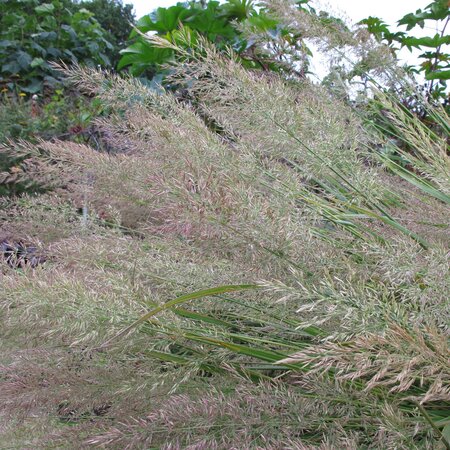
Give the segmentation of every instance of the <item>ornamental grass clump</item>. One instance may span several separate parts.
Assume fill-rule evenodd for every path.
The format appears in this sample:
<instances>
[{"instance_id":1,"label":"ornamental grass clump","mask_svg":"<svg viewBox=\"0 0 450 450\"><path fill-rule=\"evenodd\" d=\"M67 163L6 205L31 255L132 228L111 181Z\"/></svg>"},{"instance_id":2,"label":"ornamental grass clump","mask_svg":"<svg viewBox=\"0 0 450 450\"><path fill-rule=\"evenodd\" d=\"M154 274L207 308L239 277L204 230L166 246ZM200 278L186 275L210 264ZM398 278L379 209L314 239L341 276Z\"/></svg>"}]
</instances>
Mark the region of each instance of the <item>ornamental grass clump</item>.
<instances>
[{"instance_id":1,"label":"ornamental grass clump","mask_svg":"<svg viewBox=\"0 0 450 450\"><path fill-rule=\"evenodd\" d=\"M393 98L378 92L377 97L402 139L415 149L403 167L380 153L380 121L370 123L348 105L307 80L300 82L245 71L231 53L226 57L202 40L190 53L161 38L151 37L152 43L181 52L170 80L184 90L181 97L162 89L152 91L137 80L90 69L63 68L68 79L115 111L97 124L110 138L111 153L102 153L85 145L60 141L4 144L1 151L23 155L24 160L39 161L40 172L23 170L20 176L50 190L37 196L9 199L2 202L1 230L41 240L47 259L43 264L18 270L2 264L0 301L2 318L1 405L3 441L9 446L197 449L260 448L406 448L449 448L448 249L448 161L445 138L432 135L420 121L403 115ZM449 122L444 110L435 110L444 124ZM188 45L189 31L179 30Z\"/></svg>"}]
</instances>

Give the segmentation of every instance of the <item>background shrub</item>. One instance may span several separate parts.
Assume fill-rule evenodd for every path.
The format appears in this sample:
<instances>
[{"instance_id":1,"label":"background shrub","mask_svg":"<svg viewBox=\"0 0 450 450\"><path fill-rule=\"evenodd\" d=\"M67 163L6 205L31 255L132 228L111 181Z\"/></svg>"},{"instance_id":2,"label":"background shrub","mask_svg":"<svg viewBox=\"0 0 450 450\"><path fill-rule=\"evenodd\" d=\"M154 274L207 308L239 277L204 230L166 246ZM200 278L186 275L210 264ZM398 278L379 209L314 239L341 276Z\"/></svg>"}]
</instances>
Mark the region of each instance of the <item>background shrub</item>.
<instances>
[{"instance_id":1,"label":"background shrub","mask_svg":"<svg viewBox=\"0 0 450 450\"><path fill-rule=\"evenodd\" d=\"M132 4L123 4L121 0L89 0L87 1L81 1L77 4L80 8L84 8L93 13L95 18L103 29L107 32L107 40L114 46L111 48L107 48L106 53L113 67L115 68L120 57L119 51L124 48L135 22L135 17Z\"/></svg>"},{"instance_id":2,"label":"background shrub","mask_svg":"<svg viewBox=\"0 0 450 450\"><path fill-rule=\"evenodd\" d=\"M181 33L189 33L193 45L200 36L212 43L222 52L231 47L245 67L265 71L286 72L292 76L304 77L308 71L311 53L303 37L303 33L285 26L262 5L257 8L253 0L230 0L223 2L212 0L207 2L189 1L167 8L159 8L138 20L136 27L140 33L133 31L130 37L135 41L121 52L122 56L118 65L119 69L129 67L130 72L136 76L144 74L151 78L157 74L166 75L163 65L176 57L176 52L168 48L159 48L147 40L144 34L153 31L158 36L180 45L187 43L180 35L180 23L182 27ZM315 14L315 10L309 6L307 1L299 1L298 8L308 14Z\"/></svg>"},{"instance_id":3,"label":"background shrub","mask_svg":"<svg viewBox=\"0 0 450 450\"><path fill-rule=\"evenodd\" d=\"M40 92L45 87L52 89L58 86L59 82L58 77L48 64L52 61L63 61L69 63L77 63L95 66L110 67L111 63L107 53L114 48L112 43L107 40L107 33L95 18L93 13L84 8L80 8L70 0L56 0L46 3L39 0L12 0L1 3L2 13L0 17L0 86L11 91L34 93Z\"/></svg>"}]
</instances>

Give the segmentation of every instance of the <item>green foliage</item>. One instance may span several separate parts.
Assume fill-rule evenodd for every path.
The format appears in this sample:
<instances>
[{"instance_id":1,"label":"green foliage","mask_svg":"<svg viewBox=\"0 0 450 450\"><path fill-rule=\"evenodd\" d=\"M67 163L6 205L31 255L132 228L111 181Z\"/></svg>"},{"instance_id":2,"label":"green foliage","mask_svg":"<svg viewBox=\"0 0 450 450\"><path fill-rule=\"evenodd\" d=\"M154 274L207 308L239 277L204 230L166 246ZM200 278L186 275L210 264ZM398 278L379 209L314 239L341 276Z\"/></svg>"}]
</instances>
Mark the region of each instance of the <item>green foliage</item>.
<instances>
[{"instance_id":1,"label":"green foliage","mask_svg":"<svg viewBox=\"0 0 450 450\"><path fill-rule=\"evenodd\" d=\"M230 23L231 19L243 20L241 11L230 9L231 4L220 5L219 1L210 1L204 9L200 4L195 2L183 3L167 8L158 8L152 13L141 18L136 25L139 32L144 33L151 31L168 38L175 39L180 23L187 25L190 29L203 35L220 46L233 44L239 35ZM126 49L121 52L123 56L120 61L118 67L120 69L126 66L131 66L130 70L133 75L139 75L147 70L155 69L155 65L160 65L172 59L174 55L173 51L154 47L144 38L133 32L131 36L137 38L135 42ZM241 42L236 42L239 47ZM248 10L244 10L245 15Z\"/></svg>"},{"instance_id":2,"label":"green foliage","mask_svg":"<svg viewBox=\"0 0 450 450\"><path fill-rule=\"evenodd\" d=\"M450 44L450 35L445 33L450 20L450 12L448 0L435 0L423 9L419 9L414 13L409 13L398 21L398 25L406 26L406 32L400 32L392 33L389 28L380 18L370 17L360 22L367 25L369 31L375 35L379 40L387 42L395 54L399 46L408 48L411 52L413 48L427 50L418 57L422 61L418 68L411 68L412 72L422 74L428 82L427 86L428 96L448 103L447 82L450 78L450 56L444 47ZM435 22L436 25L432 27L440 30L433 36L417 37L408 32L418 27L424 28L426 20Z\"/></svg>"},{"instance_id":3,"label":"green foliage","mask_svg":"<svg viewBox=\"0 0 450 450\"><path fill-rule=\"evenodd\" d=\"M121 0L85 0L78 3L79 7L84 8L93 13L95 18L107 33L106 39L113 45L112 49L108 48L105 52L111 62L112 67L116 65L120 57L119 50L123 48L132 30L135 20L132 4L123 4Z\"/></svg>"},{"instance_id":4,"label":"green foliage","mask_svg":"<svg viewBox=\"0 0 450 450\"><path fill-rule=\"evenodd\" d=\"M182 34L188 33L194 45L200 35L215 44L216 48L223 51L231 47L239 56L244 67L275 71L287 70L303 77L308 69L308 59L311 54L300 33L294 33L287 27L282 26L278 20L271 16L265 8L256 9L252 0L230 0L223 3L212 0L204 5L198 2L179 3L169 8L159 8L150 14L143 17L136 24L137 31L130 33L135 42L121 52L122 56L118 65L118 70L129 66L130 73L136 76L146 73L150 76L163 72L160 66L175 59L176 55L172 49L157 47L143 35L152 32L174 44L185 44L185 40L180 39L180 26L186 29ZM315 11L307 6L307 2L299 2L298 7L306 11ZM294 69L295 61L299 67Z\"/></svg>"},{"instance_id":5,"label":"green foliage","mask_svg":"<svg viewBox=\"0 0 450 450\"><path fill-rule=\"evenodd\" d=\"M101 106L98 101L80 95L72 89L59 88L55 90L52 94L44 99L34 99L23 96L9 96L4 93L0 105L0 142L4 142L8 139L24 139L28 141L34 141L38 138L46 139L59 138L69 136L73 130L86 128L93 117L98 116L101 112ZM74 137L77 132L73 132Z\"/></svg>"},{"instance_id":6,"label":"green foliage","mask_svg":"<svg viewBox=\"0 0 450 450\"><path fill-rule=\"evenodd\" d=\"M45 3L40 0L1 0L2 13L0 19L0 85L11 90L18 90L30 93L37 93L45 87L55 88L58 84L58 78L48 63L52 61L64 61L70 63L80 63L92 66L98 65L109 66L110 62L106 52L114 47L106 38L106 34L94 17L92 13L85 9L80 9L69 0L55 0Z\"/></svg>"},{"instance_id":7,"label":"green foliage","mask_svg":"<svg viewBox=\"0 0 450 450\"><path fill-rule=\"evenodd\" d=\"M1 94L0 109L0 144L10 140L25 140L29 142L35 142L40 139L60 139L78 142L88 142L90 137L87 131L93 118L100 116L103 112L103 108L100 102L81 95L72 89L64 88L59 88L43 99L37 98L29 98L24 94L17 96L9 95L5 92ZM0 172L2 176L2 182L0 188L0 196L22 194L26 192L30 193L43 190L38 183L21 181L27 170L27 164L23 156L14 154L8 156L4 154L0 156Z\"/></svg>"}]
</instances>

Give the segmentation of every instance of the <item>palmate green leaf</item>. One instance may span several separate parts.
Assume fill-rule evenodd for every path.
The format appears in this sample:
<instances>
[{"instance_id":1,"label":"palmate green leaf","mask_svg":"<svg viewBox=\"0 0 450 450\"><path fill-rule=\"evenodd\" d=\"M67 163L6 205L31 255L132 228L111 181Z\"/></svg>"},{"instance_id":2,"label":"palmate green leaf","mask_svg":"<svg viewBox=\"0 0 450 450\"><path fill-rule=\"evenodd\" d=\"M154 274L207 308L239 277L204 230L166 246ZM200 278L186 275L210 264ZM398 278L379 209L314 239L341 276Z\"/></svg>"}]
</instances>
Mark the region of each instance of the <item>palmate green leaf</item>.
<instances>
[{"instance_id":1,"label":"palmate green leaf","mask_svg":"<svg viewBox=\"0 0 450 450\"><path fill-rule=\"evenodd\" d=\"M279 22L273 18L261 12L262 13L250 17L244 22L249 25L256 30L263 32L266 32L270 30L276 30Z\"/></svg>"},{"instance_id":2,"label":"palmate green leaf","mask_svg":"<svg viewBox=\"0 0 450 450\"><path fill-rule=\"evenodd\" d=\"M35 7L35 12L38 14L48 14L53 12L55 8L53 4L49 3L45 3Z\"/></svg>"},{"instance_id":3,"label":"palmate green leaf","mask_svg":"<svg viewBox=\"0 0 450 450\"><path fill-rule=\"evenodd\" d=\"M219 35L224 36L229 38L236 34L234 28L227 24L225 20L215 18L210 18L206 14L196 16L191 20L187 22L190 28L197 30L202 33L210 37L212 35L216 36Z\"/></svg>"},{"instance_id":4,"label":"palmate green leaf","mask_svg":"<svg viewBox=\"0 0 450 450\"><path fill-rule=\"evenodd\" d=\"M123 55L118 64L118 70L130 65L134 68L140 66L144 70L153 64L162 64L170 60L173 55L173 51L169 49L156 47L149 44L148 42L140 40L120 52Z\"/></svg>"},{"instance_id":5,"label":"palmate green leaf","mask_svg":"<svg viewBox=\"0 0 450 450\"><path fill-rule=\"evenodd\" d=\"M419 38L413 37L405 37L401 39L401 44L409 49L413 48L427 47L436 48L442 45L450 44L450 35L442 36L438 33L432 37L428 36Z\"/></svg>"},{"instance_id":6,"label":"palmate green leaf","mask_svg":"<svg viewBox=\"0 0 450 450\"><path fill-rule=\"evenodd\" d=\"M223 50L231 47L239 54L248 47L241 31L236 27L234 22L241 22L247 20L255 21L251 26L258 28L265 28L265 33L270 33L277 38L289 32L285 29L280 29L280 21L268 17L263 10L256 11L251 0L229 0L225 3L209 0L203 8L199 3L191 2L177 5L170 8L159 8L153 13L141 18L129 37L143 40L150 37L144 34L150 31L156 32L158 37L166 36L167 41L177 43L176 34L180 26L189 27L194 38L197 33L216 45L218 49ZM253 68L261 66L260 62L253 61L253 59L244 58L243 64ZM131 71L135 70L140 63L136 61L131 64L121 60L119 68L132 65ZM277 71L281 70L276 63L271 62L268 67L272 70ZM182 41L180 47L184 49L191 46L186 42ZM145 64L149 66L153 63L142 63L141 71L146 69ZM295 42L289 42L289 45L295 45ZM158 46L155 40L152 45ZM308 53L308 49L304 49L304 53ZM157 67L161 62L155 62ZM162 63L168 62L165 59Z\"/></svg>"},{"instance_id":7,"label":"palmate green leaf","mask_svg":"<svg viewBox=\"0 0 450 450\"><path fill-rule=\"evenodd\" d=\"M210 1L208 4L206 9L197 9L196 13L185 19L190 28L208 36L210 40L214 40L215 36L219 35L230 38L236 35L236 31L230 24L229 20L221 14L221 11L219 2Z\"/></svg>"},{"instance_id":8,"label":"palmate green leaf","mask_svg":"<svg viewBox=\"0 0 450 450\"><path fill-rule=\"evenodd\" d=\"M165 310L171 309L175 306L188 302L195 299L207 297L225 293L260 288L256 285L227 285L214 288L202 290L181 296L153 309L144 315L116 335L106 341L100 348L104 348L113 341L125 335L133 329L157 314Z\"/></svg>"},{"instance_id":9,"label":"palmate green leaf","mask_svg":"<svg viewBox=\"0 0 450 450\"><path fill-rule=\"evenodd\" d=\"M436 71L426 74L426 77L424 77L428 80L437 80L435 79L442 80L449 80L450 78L450 69L448 70L440 70Z\"/></svg>"},{"instance_id":10,"label":"palmate green leaf","mask_svg":"<svg viewBox=\"0 0 450 450\"><path fill-rule=\"evenodd\" d=\"M254 10L253 0L228 0L226 4L224 4L222 8L223 12L222 15L227 17L229 19L236 19L240 21L245 19L245 18L250 16L250 15Z\"/></svg>"},{"instance_id":11,"label":"palmate green leaf","mask_svg":"<svg viewBox=\"0 0 450 450\"><path fill-rule=\"evenodd\" d=\"M386 23L379 18L377 17L369 16L369 17L359 22L358 24L363 24L367 26L369 32L374 34L377 35L381 35L381 33L389 33L389 29Z\"/></svg>"},{"instance_id":12,"label":"palmate green leaf","mask_svg":"<svg viewBox=\"0 0 450 450\"><path fill-rule=\"evenodd\" d=\"M157 33L164 34L176 30L180 23L196 13L196 10L179 5L177 5L167 8L159 8L153 13L145 16L138 20L136 24L136 28L143 33L147 33L149 31L156 31ZM136 30L133 30L130 37L134 37L138 34Z\"/></svg>"},{"instance_id":13,"label":"palmate green leaf","mask_svg":"<svg viewBox=\"0 0 450 450\"><path fill-rule=\"evenodd\" d=\"M398 21L398 25L407 25L407 32L418 25L423 29L426 20L442 20L449 16L449 9L448 0L435 0L427 6L425 10L418 9L415 13L410 13L406 15Z\"/></svg>"},{"instance_id":14,"label":"palmate green leaf","mask_svg":"<svg viewBox=\"0 0 450 450\"><path fill-rule=\"evenodd\" d=\"M411 30L413 28L418 25L422 27L422 29L424 25L424 21L427 15L427 13L425 13L420 10L415 14L413 13L406 14L403 18L398 21L398 25L406 25L407 27L407 31Z\"/></svg>"}]
</instances>

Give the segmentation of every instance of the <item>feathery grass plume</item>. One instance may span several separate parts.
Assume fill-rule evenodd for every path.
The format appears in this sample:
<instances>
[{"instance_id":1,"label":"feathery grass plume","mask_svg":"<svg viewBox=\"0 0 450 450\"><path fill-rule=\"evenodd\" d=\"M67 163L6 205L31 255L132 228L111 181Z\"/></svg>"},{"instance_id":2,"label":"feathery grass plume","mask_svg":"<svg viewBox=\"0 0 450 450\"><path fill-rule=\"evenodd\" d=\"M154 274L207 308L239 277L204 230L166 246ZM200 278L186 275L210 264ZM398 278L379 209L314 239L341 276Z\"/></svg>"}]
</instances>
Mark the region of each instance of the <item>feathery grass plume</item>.
<instances>
[{"instance_id":1,"label":"feathery grass plume","mask_svg":"<svg viewBox=\"0 0 450 450\"><path fill-rule=\"evenodd\" d=\"M341 272L331 270L317 283L313 284L298 277L287 284L280 281L265 280L260 282L261 286L270 292L274 293L285 303L298 305L297 313L308 316L302 322L304 326L315 324L328 329L331 337L344 339L375 332L384 332L390 321L405 325L414 324L425 326L438 326L444 334L448 332L448 294L450 287L448 249L441 245L425 251L407 242L397 241L388 246L365 245L360 254L363 259L355 261L350 258L339 258ZM336 321L341 325L336 329Z\"/></svg>"},{"instance_id":2,"label":"feathery grass plume","mask_svg":"<svg viewBox=\"0 0 450 450\"><path fill-rule=\"evenodd\" d=\"M151 107L150 111L134 105L121 124L113 126L114 132L127 135L128 140L135 139L135 147L140 149L139 154L120 158L108 159L109 168L94 176L94 191L106 186L110 193L112 183L120 182L130 186L132 182L140 189L135 192L136 201L126 201L132 198L129 192L124 192L122 206L115 206L119 211L126 205L143 204L139 195L147 197L146 205L154 206L154 213L150 215L146 226L163 233L181 233L190 238L196 234L192 230L203 230L204 236L222 235L228 239L231 234L235 240L238 236L235 231L242 232L243 238L252 243L255 250L273 247L273 243L280 242L279 246L285 246L281 239L280 231L290 225L286 232L305 236L301 220L292 221L286 217L296 211L296 199L290 196L283 199L278 195L276 207L260 194L269 195L267 176L254 163L254 157L247 152L243 154L237 153L212 133L190 107L181 105L167 95L156 95L141 87L143 103ZM111 81L111 90L119 89L122 93L126 91L122 80L117 86ZM272 226L274 230L267 243L259 242ZM141 145L142 140L150 140L157 152L149 148L149 144ZM260 233L258 240L253 237L261 227L266 229L265 233ZM116 197L108 201L120 203L121 199ZM125 171L124 175L118 175L117 168ZM190 216L183 222L183 215L187 212ZM100 177L108 177L111 181L102 181ZM99 193L98 197L107 198L105 193ZM237 224L244 226L245 234L239 228ZM147 183L147 193L141 188ZM279 248L270 251L281 253ZM168 105L171 109L160 111ZM123 189L116 189L119 196ZM149 149L143 154L143 148ZM120 159L120 166L115 165ZM256 183L260 180L261 187ZM224 228L223 223L229 228Z\"/></svg>"},{"instance_id":3,"label":"feathery grass plume","mask_svg":"<svg viewBox=\"0 0 450 450\"><path fill-rule=\"evenodd\" d=\"M321 11L317 14L311 14L304 9L298 7L294 0L263 0L262 4L285 26L300 34L308 42L312 42L326 59L330 62L332 66L343 67L346 72L352 72L363 79L371 75L385 80L386 71L396 70L396 62L388 46L377 42L365 27L350 27L340 18L330 14L326 11Z\"/></svg>"},{"instance_id":4,"label":"feathery grass plume","mask_svg":"<svg viewBox=\"0 0 450 450\"><path fill-rule=\"evenodd\" d=\"M196 101L196 107L223 130L231 130L231 136L235 135L258 160L265 159L273 163L289 165L297 175L297 186L290 188L301 203L323 204L322 216L326 220L334 218L335 222L351 233L360 237L364 228L353 222L351 216L378 220L389 225L427 247L426 241L393 218L387 210L390 195L375 172L363 164L356 151L360 141L361 129L349 119L353 117L350 109L340 101L329 96L325 90L321 91L308 82L291 87L280 78L259 79L246 70L234 59L224 59L213 46L201 40L197 51L193 50L185 62L177 65L171 78L174 82L182 84ZM326 197L315 195L314 188L324 192ZM164 46L164 39L157 38L157 45ZM148 37L153 43L156 38ZM346 108L348 114L341 114Z\"/></svg>"},{"instance_id":5,"label":"feathery grass plume","mask_svg":"<svg viewBox=\"0 0 450 450\"><path fill-rule=\"evenodd\" d=\"M309 399L303 395L301 390L293 390L279 384L261 384L257 386L246 383L225 393L215 390L201 394L197 400L185 394L174 396L145 418L124 423L88 440L88 444L124 446L129 442L134 446L158 445L163 439L167 446L162 448L281 448L358 448L366 444L362 431L371 429L375 424L368 416L361 428L356 427L347 432L343 429L352 421L353 413L359 406L350 402L346 405L329 405L325 399ZM388 440L381 435L377 443L379 449ZM404 438L396 439L397 443L410 441Z\"/></svg>"},{"instance_id":6,"label":"feathery grass plume","mask_svg":"<svg viewBox=\"0 0 450 450\"><path fill-rule=\"evenodd\" d=\"M416 400L422 403L438 401L448 403L450 399L450 380L447 368L450 355L446 337L435 329L407 329L391 321L383 335L370 334L344 343L328 343L310 348L279 362L286 363L302 362L312 366L310 373L327 371L333 368L336 378L343 380L367 379L365 390L371 390L381 386L388 387L390 393L406 393L408 400Z\"/></svg>"},{"instance_id":7,"label":"feathery grass plume","mask_svg":"<svg viewBox=\"0 0 450 450\"><path fill-rule=\"evenodd\" d=\"M370 124L375 132L386 132L394 138L386 142L386 151L378 155L386 167L427 194L449 204L450 200L449 192L450 164L448 136L448 129L450 122L448 115L441 105L436 105L431 108L434 117L438 118L434 130L416 115L410 112L392 96L376 88L374 93L376 101L374 109L379 108L375 113L375 118ZM397 163L389 154L396 153L400 159ZM422 99L424 108L431 110L426 100Z\"/></svg>"},{"instance_id":8,"label":"feathery grass plume","mask_svg":"<svg viewBox=\"0 0 450 450\"><path fill-rule=\"evenodd\" d=\"M0 143L0 159L10 162L8 171L0 172L0 182L11 195L16 193L27 192L44 192L56 188L62 183L59 177L59 170L46 164L43 159L43 155L39 148L24 141L8 141L4 143Z\"/></svg>"}]
</instances>

